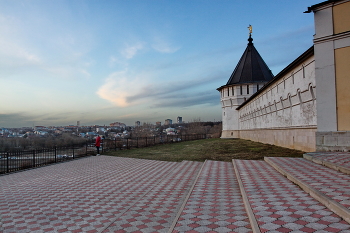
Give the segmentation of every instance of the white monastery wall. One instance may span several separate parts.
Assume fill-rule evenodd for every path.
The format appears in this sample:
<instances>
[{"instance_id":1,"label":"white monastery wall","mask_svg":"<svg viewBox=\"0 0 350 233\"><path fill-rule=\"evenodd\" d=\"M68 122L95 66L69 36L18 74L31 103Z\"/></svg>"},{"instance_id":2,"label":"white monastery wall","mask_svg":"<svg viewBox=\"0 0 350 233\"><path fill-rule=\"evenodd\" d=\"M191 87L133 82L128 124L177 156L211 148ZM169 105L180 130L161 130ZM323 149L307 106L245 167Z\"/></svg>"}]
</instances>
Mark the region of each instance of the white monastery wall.
<instances>
[{"instance_id":1,"label":"white monastery wall","mask_svg":"<svg viewBox=\"0 0 350 233\"><path fill-rule=\"evenodd\" d=\"M274 82L270 83L264 90L239 109L239 137L256 141L307 151L315 151L315 133L317 129L316 98L315 69L315 61L313 55Z\"/></svg>"}]
</instances>

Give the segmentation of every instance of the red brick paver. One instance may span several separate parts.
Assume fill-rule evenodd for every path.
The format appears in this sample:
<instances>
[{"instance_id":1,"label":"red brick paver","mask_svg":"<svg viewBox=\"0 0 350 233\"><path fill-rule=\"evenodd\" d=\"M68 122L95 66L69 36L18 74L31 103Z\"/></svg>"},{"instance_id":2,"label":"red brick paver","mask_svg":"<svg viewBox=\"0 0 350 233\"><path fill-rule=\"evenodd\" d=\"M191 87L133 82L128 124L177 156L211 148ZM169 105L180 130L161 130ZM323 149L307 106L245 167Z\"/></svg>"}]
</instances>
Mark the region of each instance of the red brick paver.
<instances>
[{"instance_id":1,"label":"red brick paver","mask_svg":"<svg viewBox=\"0 0 350 233\"><path fill-rule=\"evenodd\" d=\"M165 232L169 229L172 222L181 206L191 187L202 165L200 162L196 162L184 161L166 177L160 181L160 183L151 190L141 199L136 203L126 212L112 223L104 232L128 232L135 232L139 231L146 232Z\"/></svg>"},{"instance_id":2,"label":"red brick paver","mask_svg":"<svg viewBox=\"0 0 350 233\"><path fill-rule=\"evenodd\" d=\"M235 160L238 169L247 195L252 209L260 228L261 232L350 232L350 225L342 219L291 182L264 161L240 160Z\"/></svg>"},{"instance_id":3,"label":"red brick paver","mask_svg":"<svg viewBox=\"0 0 350 233\"><path fill-rule=\"evenodd\" d=\"M318 164L312 162L302 158L276 158L272 157L268 159L270 160L284 170L299 180L322 193L333 200L337 202L341 205L350 210L350 176L346 174L333 170Z\"/></svg>"},{"instance_id":4,"label":"red brick paver","mask_svg":"<svg viewBox=\"0 0 350 233\"><path fill-rule=\"evenodd\" d=\"M81 159L69 162L2 176L0 176L0 210L2 225L4 233L16 232L32 232L42 230L42 232L55 229L51 232L72 232L79 229L85 232L104 229L119 215L123 213L135 203L180 164L178 163L101 156Z\"/></svg>"},{"instance_id":5,"label":"red brick paver","mask_svg":"<svg viewBox=\"0 0 350 233\"><path fill-rule=\"evenodd\" d=\"M252 232L247 214L244 205L236 177L235 177L232 163L215 161L206 161L202 171L196 184L180 216L173 232L185 232L189 233L204 232Z\"/></svg>"}]
</instances>

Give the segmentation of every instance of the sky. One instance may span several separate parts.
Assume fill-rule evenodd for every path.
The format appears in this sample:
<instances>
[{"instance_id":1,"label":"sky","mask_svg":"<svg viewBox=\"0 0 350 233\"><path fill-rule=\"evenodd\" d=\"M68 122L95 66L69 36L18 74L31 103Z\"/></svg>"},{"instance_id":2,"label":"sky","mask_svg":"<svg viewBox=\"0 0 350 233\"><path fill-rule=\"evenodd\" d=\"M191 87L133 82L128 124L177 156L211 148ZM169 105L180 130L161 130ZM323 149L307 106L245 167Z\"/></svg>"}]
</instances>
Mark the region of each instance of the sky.
<instances>
[{"instance_id":1,"label":"sky","mask_svg":"<svg viewBox=\"0 0 350 233\"><path fill-rule=\"evenodd\" d=\"M252 36L254 45L269 67L275 75L310 47L313 43L314 27L313 13L307 14L303 13L310 6L323 1L317 0L158 0L0 0L0 127L16 127L76 125L79 120L81 125L108 125L113 122L120 122L133 126L136 120L145 123L163 122L167 119L175 120L180 115L187 123L195 120L208 121L221 121L220 93L215 89L226 84L248 43L248 26L252 24L253 30Z\"/></svg>"}]
</instances>

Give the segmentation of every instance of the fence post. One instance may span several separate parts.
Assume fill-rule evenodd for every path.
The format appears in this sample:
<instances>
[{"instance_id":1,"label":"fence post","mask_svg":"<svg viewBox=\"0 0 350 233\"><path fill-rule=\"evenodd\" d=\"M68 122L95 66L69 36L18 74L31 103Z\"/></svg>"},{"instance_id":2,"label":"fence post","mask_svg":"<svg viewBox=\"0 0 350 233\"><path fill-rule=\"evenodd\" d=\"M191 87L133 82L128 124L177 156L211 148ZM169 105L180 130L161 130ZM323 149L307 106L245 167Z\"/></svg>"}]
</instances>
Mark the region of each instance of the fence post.
<instances>
[{"instance_id":1,"label":"fence post","mask_svg":"<svg viewBox=\"0 0 350 233\"><path fill-rule=\"evenodd\" d=\"M7 152L7 170L6 168L8 174L9 172L9 152Z\"/></svg>"},{"instance_id":2,"label":"fence post","mask_svg":"<svg viewBox=\"0 0 350 233\"><path fill-rule=\"evenodd\" d=\"M35 150L33 150L33 167L35 167Z\"/></svg>"},{"instance_id":3,"label":"fence post","mask_svg":"<svg viewBox=\"0 0 350 233\"><path fill-rule=\"evenodd\" d=\"M57 163L57 146L54 147L55 163Z\"/></svg>"}]
</instances>

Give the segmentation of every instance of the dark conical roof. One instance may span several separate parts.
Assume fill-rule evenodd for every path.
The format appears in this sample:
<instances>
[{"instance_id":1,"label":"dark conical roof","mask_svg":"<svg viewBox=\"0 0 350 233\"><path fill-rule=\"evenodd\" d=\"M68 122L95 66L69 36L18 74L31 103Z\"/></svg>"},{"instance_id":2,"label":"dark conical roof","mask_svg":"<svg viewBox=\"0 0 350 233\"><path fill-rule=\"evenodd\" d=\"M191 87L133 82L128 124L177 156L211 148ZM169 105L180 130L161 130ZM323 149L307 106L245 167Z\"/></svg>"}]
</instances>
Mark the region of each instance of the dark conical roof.
<instances>
[{"instance_id":1,"label":"dark conical roof","mask_svg":"<svg viewBox=\"0 0 350 233\"><path fill-rule=\"evenodd\" d=\"M253 39L249 35L248 43L247 47L237 65L226 85L245 83L266 82L270 81L274 77L271 71L266 64L252 43Z\"/></svg>"}]
</instances>

